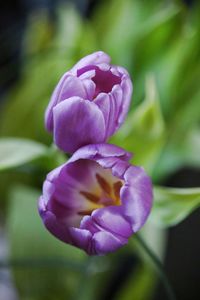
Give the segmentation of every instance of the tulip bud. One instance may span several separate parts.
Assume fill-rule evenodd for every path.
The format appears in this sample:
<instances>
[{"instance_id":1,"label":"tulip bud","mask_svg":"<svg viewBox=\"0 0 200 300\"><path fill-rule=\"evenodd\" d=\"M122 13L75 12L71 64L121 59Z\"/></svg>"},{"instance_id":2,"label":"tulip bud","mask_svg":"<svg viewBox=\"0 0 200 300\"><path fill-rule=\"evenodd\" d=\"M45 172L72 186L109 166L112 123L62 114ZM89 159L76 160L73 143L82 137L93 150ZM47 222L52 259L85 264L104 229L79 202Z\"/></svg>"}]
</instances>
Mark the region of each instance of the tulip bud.
<instances>
[{"instance_id":1,"label":"tulip bud","mask_svg":"<svg viewBox=\"0 0 200 300\"><path fill-rule=\"evenodd\" d=\"M63 75L53 93L45 114L45 124L48 131L53 133L55 143L59 148L65 152L72 153L81 147L85 145L106 142L118 129L122 124L127 114L129 108L132 92L132 83L128 73L124 68L116 66L110 64L110 57L102 51L99 51L87 56L82 59L70 70Z\"/></svg>"}]
</instances>

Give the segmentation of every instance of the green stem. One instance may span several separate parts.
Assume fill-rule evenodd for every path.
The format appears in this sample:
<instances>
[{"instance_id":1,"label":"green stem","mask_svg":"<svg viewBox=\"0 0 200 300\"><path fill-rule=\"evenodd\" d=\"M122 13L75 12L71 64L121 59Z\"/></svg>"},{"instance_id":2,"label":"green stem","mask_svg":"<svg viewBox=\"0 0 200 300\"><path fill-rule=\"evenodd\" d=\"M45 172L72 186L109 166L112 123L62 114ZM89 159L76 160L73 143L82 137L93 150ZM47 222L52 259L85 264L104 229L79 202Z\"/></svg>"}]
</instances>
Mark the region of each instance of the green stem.
<instances>
[{"instance_id":1,"label":"green stem","mask_svg":"<svg viewBox=\"0 0 200 300\"><path fill-rule=\"evenodd\" d=\"M137 234L134 237L142 247L146 253L147 253L154 265L156 270L158 273L168 296L168 299L171 300L176 300L176 297L174 293L168 278L164 270L164 268L161 262L155 254L148 246L145 242L141 237L141 236Z\"/></svg>"}]
</instances>

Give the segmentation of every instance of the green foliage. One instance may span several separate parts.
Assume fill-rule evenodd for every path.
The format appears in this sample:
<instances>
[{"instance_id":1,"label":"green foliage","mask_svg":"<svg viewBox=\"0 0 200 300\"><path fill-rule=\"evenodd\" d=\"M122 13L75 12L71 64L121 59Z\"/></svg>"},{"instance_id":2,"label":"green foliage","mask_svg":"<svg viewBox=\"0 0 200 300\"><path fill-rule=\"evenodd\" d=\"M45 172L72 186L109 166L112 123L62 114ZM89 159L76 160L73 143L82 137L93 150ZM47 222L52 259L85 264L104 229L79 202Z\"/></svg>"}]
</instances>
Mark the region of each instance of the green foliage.
<instances>
[{"instance_id":1,"label":"green foliage","mask_svg":"<svg viewBox=\"0 0 200 300\"><path fill-rule=\"evenodd\" d=\"M9 211L7 221L8 235L11 245L11 258L13 262L21 262L13 269L15 281L20 294L20 299L50 299L57 300L66 299L66 295L70 295L76 287L76 275L84 272L86 255L80 250L60 242L52 236L44 227L37 211L37 201L41 192L28 187L18 186L12 189L10 194ZM24 264L27 260L30 263Z\"/></svg>"},{"instance_id":2,"label":"green foliage","mask_svg":"<svg viewBox=\"0 0 200 300\"><path fill-rule=\"evenodd\" d=\"M47 152L48 148L45 146L39 143L35 142L31 140L12 138L3 138L1 139L0 140L0 171L20 166L26 163L45 155Z\"/></svg>"},{"instance_id":3,"label":"green foliage","mask_svg":"<svg viewBox=\"0 0 200 300\"><path fill-rule=\"evenodd\" d=\"M127 281L116 297L115 300L131 300L136 299L138 300L151 299L152 295L152 292L154 292L155 276L154 272L152 270L148 265L144 263L145 264L140 264L133 273Z\"/></svg>"},{"instance_id":4,"label":"green foliage","mask_svg":"<svg viewBox=\"0 0 200 300\"><path fill-rule=\"evenodd\" d=\"M154 201L153 208L151 213L150 218L153 222L164 227L174 225L180 222L185 218L196 208L200 206L200 188L176 188L158 187L154 187Z\"/></svg>"},{"instance_id":5,"label":"green foliage","mask_svg":"<svg viewBox=\"0 0 200 300\"><path fill-rule=\"evenodd\" d=\"M194 127L192 130L187 130L178 136L174 136L172 139L168 139L157 162L156 163L153 174L155 182L163 181L161 180L171 174L174 170L179 169L183 166L190 166L196 168L200 167L200 155L199 157L200 149L200 134L199 129Z\"/></svg>"},{"instance_id":6,"label":"green foliage","mask_svg":"<svg viewBox=\"0 0 200 300\"><path fill-rule=\"evenodd\" d=\"M151 75L147 78L146 87L146 98L129 116L121 130L111 139L112 143L120 145L123 145L124 148L131 152L135 153L133 160L134 164L143 165L148 172L152 173L155 163L162 148L165 137L165 127L164 122L160 108L159 102L159 98L157 92L154 79Z\"/></svg>"}]
</instances>

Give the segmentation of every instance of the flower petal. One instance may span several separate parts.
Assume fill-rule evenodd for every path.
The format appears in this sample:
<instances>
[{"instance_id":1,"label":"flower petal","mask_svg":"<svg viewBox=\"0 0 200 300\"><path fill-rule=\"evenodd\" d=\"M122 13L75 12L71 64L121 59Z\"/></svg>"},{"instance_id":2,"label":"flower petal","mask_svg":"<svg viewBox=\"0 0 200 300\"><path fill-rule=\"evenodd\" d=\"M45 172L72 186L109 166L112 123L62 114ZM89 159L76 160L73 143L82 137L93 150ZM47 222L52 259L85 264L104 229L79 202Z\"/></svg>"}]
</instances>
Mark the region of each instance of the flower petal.
<instances>
[{"instance_id":1,"label":"flower petal","mask_svg":"<svg viewBox=\"0 0 200 300\"><path fill-rule=\"evenodd\" d=\"M43 197L40 197L38 207L40 215L42 218L44 224L49 231L59 239L66 243L71 243L71 239L69 234L68 227L65 225L59 222L59 221L54 214L50 211L46 210L46 208L43 201Z\"/></svg>"},{"instance_id":2,"label":"flower petal","mask_svg":"<svg viewBox=\"0 0 200 300\"><path fill-rule=\"evenodd\" d=\"M101 110L103 112L106 126L106 134L107 138L113 135L116 131L122 124L125 118L129 108L131 96L131 87L128 91L128 83L123 81L121 85L118 84L113 87L112 91L108 94L104 93L100 93L96 98L94 101L97 104Z\"/></svg>"},{"instance_id":3,"label":"flower petal","mask_svg":"<svg viewBox=\"0 0 200 300\"><path fill-rule=\"evenodd\" d=\"M105 140L105 124L102 112L99 109L94 103L77 97L73 97L62 102L55 106L53 110L54 126L54 135L55 143L64 151L69 153L73 152L82 146L93 143L97 143L101 142Z\"/></svg>"},{"instance_id":4,"label":"flower petal","mask_svg":"<svg viewBox=\"0 0 200 300\"><path fill-rule=\"evenodd\" d=\"M118 236L118 235L124 238L128 238L133 232L130 224L125 218L123 215L123 207L121 206L111 206L107 207L95 210L92 214L91 217L94 223L98 224L102 229L103 227L103 231L107 231L113 234Z\"/></svg>"},{"instance_id":5,"label":"flower petal","mask_svg":"<svg viewBox=\"0 0 200 300\"><path fill-rule=\"evenodd\" d=\"M122 125L125 119L129 109L131 99L133 88L132 82L129 76L130 75L124 75L122 78L121 86L123 94L123 99L121 107L121 112L119 114L118 122L118 126L121 126L121 123Z\"/></svg>"},{"instance_id":6,"label":"flower petal","mask_svg":"<svg viewBox=\"0 0 200 300\"><path fill-rule=\"evenodd\" d=\"M71 238L73 241L72 245L73 244L75 246L85 250L87 253L89 248L92 236L91 232L87 231L89 230L82 229L71 227L69 230Z\"/></svg>"},{"instance_id":7,"label":"flower petal","mask_svg":"<svg viewBox=\"0 0 200 300\"><path fill-rule=\"evenodd\" d=\"M45 124L48 131L52 131L53 129L53 108L59 103L64 100L74 96L78 96L78 97L87 99L88 93L90 94L91 92L91 87L87 92L86 87L80 79L76 77L71 75L67 71L62 77L56 87L54 91L46 111L45 114Z\"/></svg>"},{"instance_id":8,"label":"flower petal","mask_svg":"<svg viewBox=\"0 0 200 300\"><path fill-rule=\"evenodd\" d=\"M84 79L82 82L83 86L84 86L86 95L85 99L92 101L95 93L95 84L92 80L88 79Z\"/></svg>"},{"instance_id":9,"label":"flower petal","mask_svg":"<svg viewBox=\"0 0 200 300\"><path fill-rule=\"evenodd\" d=\"M152 204L152 197L153 199L152 191L152 187L150 179L141 167L132 166L127 169L124 175L125 185L122 187L120 195L121 200L124 207L124 213L129 219L132 224L132 228L134 232L138 231L142 227L146 220L150 212Z\"/></svg>"},{"instance_id":10,"label":"flower petal","mask_svg":"<svg viewBox=\"0 0 200 300\"><path fill-rule=\"evenodd\" d=\"M73 162L80 159L89 159L97 161L97 162L102 159L110 159L117 158L124 161L128 161L132 156L132 154L124 149L114 145L110 144L100 143L102 144L93 144L87 145L77 150L73 155L68 162Z\"/></svg>"},{"instance_id":11,"label":"flower petal","mask_svg":"<svg viewBox=\"0 0 200 300\"><path fill-rule=\"evenodd\" d=\"M106 231L100 231L96 233L95 233L92 238L92 245L91 250L92 254L104 255L110 252L112 252L123 246L123 245L127 244L128 240L128 239L120 237L117 237L111 233Z\"/></svg>"},{"instance_id":12,"label":"flower petal","mask_svg":"<svg viewBox=\"0 0 200 300\"><path fill-rule=\"evenodd\" d=\"M90 231L93 234L99 231L101 229L97 226L98 225L94 223L91 217L92 216L84 216L82 220L81 219L80 227L81 229L85 229Z\"/></svg>"},{"instance_id":13,"label":"flower petal","mask_svg":"<svg viewBox=\"0 0 200 300\"><path fill-rule=\"evenodd\" d=\"M76 74L77 70L82 68L88 65L92 65L103 64L109 64L110 62L110 58L107 54L102 51L98 51L93 53L89 55L88 55L83 58L76 64L74 66L70 71L71 72L74 74Z\"/></svg>"}]
</instances>

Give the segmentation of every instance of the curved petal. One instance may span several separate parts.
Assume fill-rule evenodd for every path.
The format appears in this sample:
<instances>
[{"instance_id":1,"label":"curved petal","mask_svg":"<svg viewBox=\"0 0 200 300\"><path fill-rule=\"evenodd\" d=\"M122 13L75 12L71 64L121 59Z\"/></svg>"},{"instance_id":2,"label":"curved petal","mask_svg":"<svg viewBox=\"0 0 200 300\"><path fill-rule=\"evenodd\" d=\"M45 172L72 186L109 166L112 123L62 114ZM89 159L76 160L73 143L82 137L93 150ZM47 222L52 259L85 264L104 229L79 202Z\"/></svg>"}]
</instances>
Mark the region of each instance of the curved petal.
<instances>
[{"instance_id":1,"label":"curved petal","mask_svg":"<svg viewBox=\"0 0 200 300\"><path fill-rule=\"evenodd\" d=\"M86 95L85 99L92 101L95 93L95 84L92 80L88 79L84 79L82 82L83 86L84 86Z\"/></svg>"},{"instance_id":2,"label":"curved petal","mask_svg":"<svg viewBox=\"0 0 200 300\"><path fill-rule=\"evenodd\" d=\"M118 122L118 126L122 126L120 125L123 124L124 121L128 112L131 100L131 99L133 88L132 82L129 76L130 75L124 75L122 78L121 86L123 94L123 100L121 106L121 112L119 114Z\"/></svg>"},{"instance_id":3,"label":"curved petal","mask_svg":"<svg viewBox=\"0 0 200 300\"><path fill-rule=\"evenodd\" d=\"M91 217L92 216L84 216L82 220L81 219L80 227L81 229L85 229L90 231L92 234L92 235L97 232L99 232L100 228L97 226L98 225L94 223Z\"/></svg>"},{"instance_id":4,"label":"curved petal","mask_svg":"<svg viewBox=\"0 0 200 300\"><path fill-rule=\"evenodd\" d=\"M102 112L103 113L105 122L106 130L107 131L109 119L110 110L110 106L109 95L105 93L100 93L94 100L95 104L99 107Z\"/></svg>"},{"instance_id":5,"label":"curved petal","mask_svg":"<svg viewBox=\"0 0 200 300\"><path fill-rule=\"evenodd\" d=\"M71 72L74 74L76 74L77 70L82 68L88 65L92 65L103 64L109 64L110 62L110 58L107 54L102 51L98 51L93 53L89 55L88 55L83 58L76 64L74 66L70 71Z\"/></svg>"},{"instance_id":6,"label":"curved petal","mask_svg":"<svg viewBox=\"0 0 200 300\"><path fill-rule=\"evenodd\" d=\"M113 104L115 111L115 127L110 129L111 135L118 129L121 124L120 122L119 124L120 115L122 110L123 102L127 102L127 100L124 94L122 89L121 84L119 85L115 85L112 90L110 96L112 98Z\"/></svg>"},{"instance_id":7,"label":"curved petal","mask_svg":"<svg viewBox=\"0 0 200 300\"><path fill-rule=\"evenodd\" d=\"M98 209L93 212L91 216L92 219L94 223L98 224L104 231L107 231L115 235L120 236L124 238L128 238L133 232L130 224L125 218L123 215L123 210L122 206L109 206L109 207Z\"/></svg>"},{"instance_id":8,"label":"curved petal","mask_svg":"<svg viewBox=\"0 0 200 300\"><path fill-rule=\"evenodd\" d=\"M88 159L96 161L99 165L106 169L111 169L113 175L122 179L125 172L130 165L128 161L132 156L132 154L117 146L110 144L98 144L94 145L88 145L81 148L75 152L68 162L73 162L82 158L84 159Z\"/></svg>"},{"instance_id":9,"label":"curved petal","mask_svg":"<svg viewBox=\"0 0 200 300\"><path fill-rule=\"evenodd\" d=\"M86 100L89 93L89 96L92 91L91 92L91 88L87 83L87 86L78 78L74 76L69 74L69 71L62 76L54 91L48 106L45 113L45 125L47 129L50 133L53 129L53 108L59 103L64 100L74 96L77 96ZM88 90L86 89L89 88Z\"/></svg>"},{"instance_id":10,"label":"curved petal","mask_svg":"<svg viewBox=\"0 0 200 300\"><path fill-rule=\"evenodd\" d=\"M144 224L150 212L152 205L152 197L153 199L152 190L152 185L150 179L146 174L143 169L143 168L132 166L127 169L124 175L125 185L122 187L120 195L124 208L124 213L129 219L132 225L132 228L134 232L138 231Z\"/></svg>"},{"instance_id":11,"label":"curved petal","mask_svg":"<svg viewBox=\"0 0 200 300\"><path fill-rule=\"evenodd\" d=\"M126 244L127 244L128 240L128 239L120 237L117 237L111 233L106 231L99 231L93 235L92 239L91 254L105 255L106 254L114 251Z\"/></svg>"},{"instance_id":12,"label":"curved petal","mask_svg":"<svg viewBox=\"0 0 200 300\"><path fill-rule=\"evenodd\" d=\"M47 204L49 199L51 198L55 191L55 185L51 182L47 180L46 179L43 185L43 198L44 204L48 205Z\"/></svg>"},{"instance_id":13,"label":"curved petal","mask_svg":"<svg viewBox=\"0 0 200 300\"><path fill-rule=\"evenodd\" d=\"M56 217L52 212L47 210L45 204L44 206L43 197L40 197L39 199L38 208L39 212L44 224L49 231L59 239L66 243L71 243L71 239L70 236L68 229L66 226L67 225L62 224L58 221Z\"/></svg>"},{"instance_id":14,"label":"curved petal","mask_svg":"<svg viewBox=\"0 0 200 300\"><path fill-rule=\"evenodd\" d=\"M113 87L112 91L108 94L104 93L100 93L94 101L99 107L102 111L103 112L106 126L106 136L107 138L113 135L113 134L119 127L119 119L121 111L123 96L121 86L118 84Z\"/></svg>"},{"instance_id":15,"label":"curved petal","mask_svg":"<svg viewBox=\"0 0 200 300\"><path fill-rule=\"evenodd\" d=\"M54 139L57 146L64 151L71 153L83 146L88 144L95 143L103 142L105 139L105 124L102 112L99 109L94 103L77 97L73 97L60 103L54 107L53 111L54 125Z\"/></svg>"},{"instance_id":16,"label":"curved petal","mask_svg":"<svg viewBox=\"0 0 200 300\"><path fill-rule=\"evenodd\" d=\"M112 169L112 174L117 177L121 179L124 179L124 174L129 167L131 165L128 162L120 160L116 160L115 164L111 167Z\"/></svg>"},{"instance_id":17,"label":"curved petal","mask_svg":"<svg viewBox=\"0 0 200 300\"><path fill-rule=\"evenodd\" d=\"M87 253L89 248L92 236L91 232L87 231L89 230L82 229L71 227L69 230L72 242L73 245L80 248L85 250Z\"/></svg>"},{"instance_id":18,"label":"curved petal","mask_svg":"<svg viewBox=\"0 0 200 300\"><path fill-rule=\"evenodd\" d=\"M106 134L107 138L113 135L119 128L122 124L127 114L129 109L132 92L132 84L130 78L126 75L124 75L121 84L114 85L111 92L107 94L105 93L101 93L96 97L94 101L102 111L103 112L106 126Z\"/></svg>"},{"instance_id":19,"label":"curved petal","mask_svg":"<svg viewBox=\"0 0 200 300\"><path fill-rule=\"evenodd\" d=\"M122 148L115 145L103 143L99 144L93 144L82 147L75 152L68 162L73 162L80 159L90 159L99 162L99 160L108 159L115 159L117 158L124 161L128 161L132 156L133 155L129 152L128 152Z\"/></svg>"}]
</instances>

